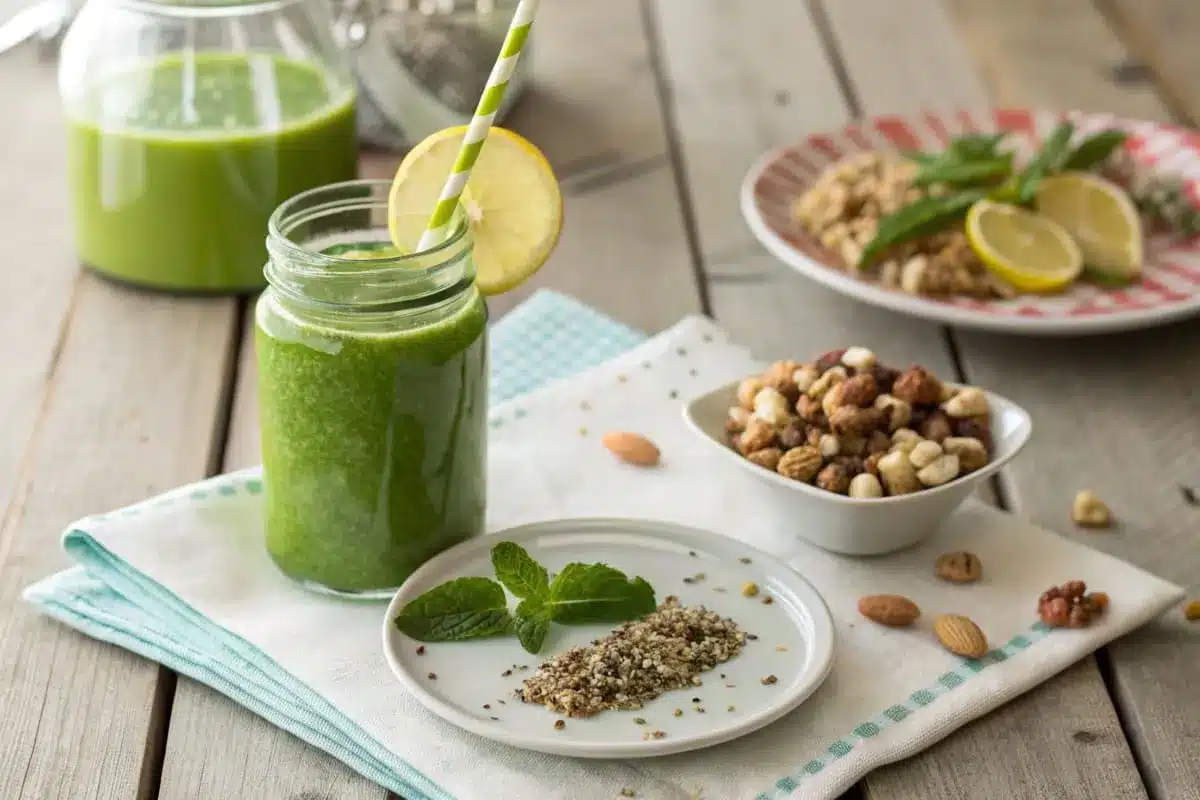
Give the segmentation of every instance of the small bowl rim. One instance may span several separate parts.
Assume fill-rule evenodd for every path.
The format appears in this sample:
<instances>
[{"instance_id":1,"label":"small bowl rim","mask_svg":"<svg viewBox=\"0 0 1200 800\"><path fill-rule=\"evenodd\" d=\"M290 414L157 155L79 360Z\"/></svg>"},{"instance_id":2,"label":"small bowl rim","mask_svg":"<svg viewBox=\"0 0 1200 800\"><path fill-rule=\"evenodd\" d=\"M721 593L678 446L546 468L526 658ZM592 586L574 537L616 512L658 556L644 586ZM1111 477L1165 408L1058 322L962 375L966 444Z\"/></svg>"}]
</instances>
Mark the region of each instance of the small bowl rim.
<instances>
[{"instance_id":1,"label":"small bowl rim","mask_svg":"<svg viewBox=\"0 0 1200 800\"><path fill-rule=\"evenodd\" d=\"M1008 452L994 458L981 468L944 484L908 494L887 496L879 498L855 498L824 490L812 485L787 478L753 463L721 441L708 434L696 420L693 411L697 405L719 393L735 392L740 380L734 380L695 396L683 406L683 415L690 430L741 464L743 468L779 486L792 489L815 499L851 507L878 507L890 504L897 505L916 502L976 484L982 479L992 476L1015 458L1027 445L1033 433L1033 420L1027 410L1007 397L978 386L946 381L942 383L957 388L977 388L985 393L990 407L1002 406L1020 416L1024 424L1020 426L1020 436Z\"/></svg>"}]
</instances>

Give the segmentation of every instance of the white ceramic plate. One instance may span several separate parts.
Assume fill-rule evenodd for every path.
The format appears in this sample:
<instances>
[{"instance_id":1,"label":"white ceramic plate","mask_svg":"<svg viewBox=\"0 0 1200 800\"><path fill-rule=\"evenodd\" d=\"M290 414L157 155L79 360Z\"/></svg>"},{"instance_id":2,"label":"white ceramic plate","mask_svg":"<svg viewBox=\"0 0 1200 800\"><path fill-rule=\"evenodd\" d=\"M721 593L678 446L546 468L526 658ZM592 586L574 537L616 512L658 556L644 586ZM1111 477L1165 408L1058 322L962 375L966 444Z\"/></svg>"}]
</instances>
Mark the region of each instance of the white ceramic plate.
<instances>
[{"instance_id":1,"label":"white ceramic plate","mask_svg":"<svg viewBox=\"0 0 1200 800\"><path fill-rule=\"evenodd\" d=\"M835 635L828 609L817 591L792 568L768 555L729 538L680 525L639 520L581 519L532 524L468 541L434 558L408 579L389 606L383 627L383 651L396 676L429 710L453 724L484 737L519 748L583 758L639 758L694 750L735 739L765 726L796 708L820 686L832 667ZM573 646L585 646L615 626L553 626L541 655L528 655L514 637L425 645L423 654L418 654L419 643L399 632L392 621L406 603L444 581L465 576L494 576L489 555L493 544L505 540L516 542L553 573L571 562L604 562L631 575L641 575L654 586L659 602L672 593L685 605L703 605L735 620L744 631L756 635L736 658L702 675L703 685L667 693L637 711L608 711L587 719L567 719L563 730L552 727L560 717L539 705L521 703L513 694L540 664ZM757 582L762 592L758 598L744 598L738 590L747 581ZM703 571L705 580L687 585L682 578ZM644 732L664 730L666 738L643 740ZM774 686L760 683L768 674L778 677ZM693 697L700 697L704 713L696 712ZM775 599L771 606L760 602L767 594ZM634 724L635 717L645 718L646 725Z\"/></svg>"},{"instance_id":2,"label":"white ceramic plate","mask_svg":"<svg viewBox=\"0 0 1200 800\"><path fill-rule=\"evenodd\" d=\"M871 278L848 274L839 266L836 257L794 219L791 207L826 167L845 156L865 150L941 150L951 137L968 132L1006 130L1018 152L1031 153L1064 116L1075 123L1078 137L1116 126L1130 133L1125 150L1141 169L1153 169L1183 178L1192 202L1200 205L1200 137L1196 133L1161 123L1118 119L1109 114L1071 112L1067 114L1006 107L985 113L956 112L882 116L862 120L841 130L814 134L795 144L766 154L752 166L742 186L741 207L751 231L772 254L801 274L833 290L869 304L945 324L1014 334L1081 335L1145 328L1200 314L1200 239L1178 239L1156 234L1147 237L1142 280L1126 288L1111 289L1079 281L1059 295L1023 295L1011 300L923 297L884 287Z\"/></svg>"}]
</instances>

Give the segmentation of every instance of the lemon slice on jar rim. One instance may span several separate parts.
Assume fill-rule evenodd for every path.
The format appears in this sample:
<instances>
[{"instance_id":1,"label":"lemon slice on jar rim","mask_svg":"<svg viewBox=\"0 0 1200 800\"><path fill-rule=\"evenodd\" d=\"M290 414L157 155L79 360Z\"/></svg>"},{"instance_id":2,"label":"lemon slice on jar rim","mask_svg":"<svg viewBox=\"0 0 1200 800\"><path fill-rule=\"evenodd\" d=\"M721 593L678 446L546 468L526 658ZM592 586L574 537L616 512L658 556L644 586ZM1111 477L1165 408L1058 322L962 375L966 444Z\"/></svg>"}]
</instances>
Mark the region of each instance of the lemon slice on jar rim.
<instances>
[{"instance_id":1,"label":"lemon slice on jar rim","mask_svg":"<svg viewBox=\"0 0 1200 800\"><path fill-rule=\"evenodd\" d=\"M970 244L975 253L992 272L1021 291L1033 293L1047 293L1061 290L1079 277L1085 265L1080 247L1064 228L1052 220L1014 205L984 200L973 205L967 214L966 233Z\"/></svg>"},{"instance_id":2,"label":"lemon slice on jar rim","mask_svg":"<svg viewBox=\"0 0 1200 800\"><path fill-rule=\"evenodd\" d=\"M460 201L472 234L477 271L476 284L484 295L496 295L517 287L538 271L555 249L562 228L563 206L559 184L546 158L531 142L507 129L493 127L489 132ZM391 240L403 252L414 252L460 150L467 126L436 131L411 150L398 167L388 198L388 229Z\"/></svg>"}]
</instances>

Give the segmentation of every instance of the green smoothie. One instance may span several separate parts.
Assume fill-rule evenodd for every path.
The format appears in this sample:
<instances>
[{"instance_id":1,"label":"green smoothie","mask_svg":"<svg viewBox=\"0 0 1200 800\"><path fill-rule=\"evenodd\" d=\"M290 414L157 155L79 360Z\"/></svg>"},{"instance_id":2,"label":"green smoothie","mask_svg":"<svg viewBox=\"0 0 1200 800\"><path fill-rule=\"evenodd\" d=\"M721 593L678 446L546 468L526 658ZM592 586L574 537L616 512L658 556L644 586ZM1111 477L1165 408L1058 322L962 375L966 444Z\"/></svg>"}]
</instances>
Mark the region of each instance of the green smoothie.
<instances>
[{"instance_id":1,"label":"green smoothie","mask_svg":"<svg viewBox=\"0 0 1200 800\"><path fill-rule=\"evenodd\" d=\"M82 262L101 273L126 282L164 290L230 292L263 287L267 218L282 201L303 190L356 177L357 153L353 90L339 86L314 67L272 55L199 53L187 58L176 55L133 70L103 76L68 115L69 166L77 248Z\"/></svg>"},{"instance_id":2,"label":"green smoothie","mask_svg":"<svg viewBox=\"0 0 1200 800\"><path fill-rule=\"evenodd\" d=\"M486 305L473 286L445 308L411 314L383 331L354 333L352 325L327 327L303 321L269 291L257 305L257 348L265 489L267 549L278 566L291 577L340 592L376 592L397 587L420 565L439 552L482 531L485 507Z\"/></svg>"}]
</instances>

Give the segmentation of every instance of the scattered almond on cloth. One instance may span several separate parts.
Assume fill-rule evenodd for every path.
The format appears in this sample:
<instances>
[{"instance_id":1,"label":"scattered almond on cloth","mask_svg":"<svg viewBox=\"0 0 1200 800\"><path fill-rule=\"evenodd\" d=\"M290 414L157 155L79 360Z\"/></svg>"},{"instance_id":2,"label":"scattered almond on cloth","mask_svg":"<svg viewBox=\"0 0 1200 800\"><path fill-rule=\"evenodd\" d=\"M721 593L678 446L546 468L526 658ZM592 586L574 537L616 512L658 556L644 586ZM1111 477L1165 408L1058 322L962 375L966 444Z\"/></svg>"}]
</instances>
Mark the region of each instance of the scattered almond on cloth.
<instances>
[{"instance_id":1,"label":"scattered almond on cloth","mask_svg":"<svg viewBox=\"0 0 1200 800\"><path fill-rule=\"evenodd\" d=\"M964 616L953 614L942 614L935 620L934 631L940 643L951 652L967 658L980 658L988 652L988 645L986 637L976 623Z\"/></svg>"},{"instance_id":2,"label":"scattered almond on cloth","mask_svg":"<svg viewBox=\"0 0 1200 800\"><path fill-rule=\"evenodd\" d=\"M605 434L602 438L601 442L609 451L621 461L635 466L650 467L658 465L661 455L658 447L646 437L640 434L628 432L615 431Z\"/></svg>"}]
</instances>

